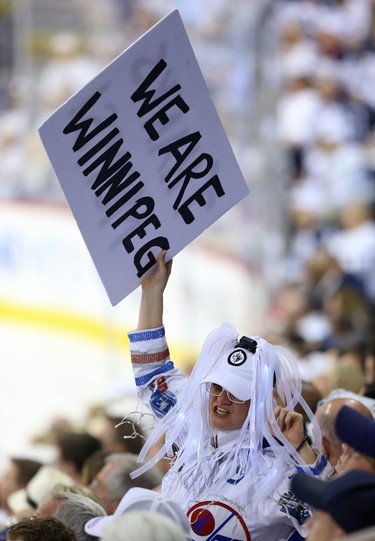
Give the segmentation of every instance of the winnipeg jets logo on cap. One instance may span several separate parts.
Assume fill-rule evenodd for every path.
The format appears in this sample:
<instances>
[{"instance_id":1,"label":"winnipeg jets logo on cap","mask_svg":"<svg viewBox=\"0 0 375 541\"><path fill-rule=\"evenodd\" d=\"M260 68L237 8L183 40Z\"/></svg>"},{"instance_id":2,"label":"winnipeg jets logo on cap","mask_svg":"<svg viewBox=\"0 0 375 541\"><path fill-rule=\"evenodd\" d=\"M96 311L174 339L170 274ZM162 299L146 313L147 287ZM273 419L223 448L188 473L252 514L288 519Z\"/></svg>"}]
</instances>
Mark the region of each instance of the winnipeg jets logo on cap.
<instances>
[{"instance_id":1,"label":"winnipeg jets logo on cap","mask_svg":"<svg viewBox=\"0 0 375 541\"><path fill-rule=\"evenodd\" d=\"M228 363L233 366L241 366L246 361L247 357L247 355L245 351L241 349L235 349L228 357Z\"/></svg>"}]
</instances>

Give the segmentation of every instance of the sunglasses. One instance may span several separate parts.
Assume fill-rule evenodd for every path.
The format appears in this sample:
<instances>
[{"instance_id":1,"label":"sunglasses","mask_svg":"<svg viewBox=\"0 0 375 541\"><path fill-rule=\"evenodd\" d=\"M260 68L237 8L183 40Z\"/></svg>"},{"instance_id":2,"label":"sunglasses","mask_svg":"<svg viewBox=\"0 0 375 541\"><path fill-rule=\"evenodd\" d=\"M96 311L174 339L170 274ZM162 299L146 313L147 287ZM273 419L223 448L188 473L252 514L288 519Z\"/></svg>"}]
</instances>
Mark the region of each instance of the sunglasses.
<instances>
[{"instance_id":1,"label":"sunglasses","mask_svg":"<svg viewBox=\"0 0 375 541\"><path fill-rule=\"evenodd\" d=\"M234 403L239 404L243 404L247 401L245 400L241 400L237 398L231 393L225 389L221 386L217 384L209 382L206 382L206 389L208 393L212 396L218 397L224 392L226 393L228 400Z\"/></svg>"}]
</instances>

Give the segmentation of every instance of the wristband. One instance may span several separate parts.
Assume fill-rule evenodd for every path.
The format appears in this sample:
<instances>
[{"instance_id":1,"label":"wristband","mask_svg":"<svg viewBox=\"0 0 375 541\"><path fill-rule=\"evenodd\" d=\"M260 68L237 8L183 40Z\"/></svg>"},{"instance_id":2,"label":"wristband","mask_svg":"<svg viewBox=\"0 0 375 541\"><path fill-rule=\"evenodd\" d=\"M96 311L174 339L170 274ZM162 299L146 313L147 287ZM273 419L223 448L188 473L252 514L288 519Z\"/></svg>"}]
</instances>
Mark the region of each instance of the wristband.
<instances>
[{"instance_id":1,"label":"wristband","mask_svg":"<svg viewBox=\"0 0 375 541\"><path fill-rule=\"evenodd\" d=\"M301 442L296 449L296 452L299 452L308 440L308 437L306 433L304 436L304 437Z\"/></svg>"}]
</instances>

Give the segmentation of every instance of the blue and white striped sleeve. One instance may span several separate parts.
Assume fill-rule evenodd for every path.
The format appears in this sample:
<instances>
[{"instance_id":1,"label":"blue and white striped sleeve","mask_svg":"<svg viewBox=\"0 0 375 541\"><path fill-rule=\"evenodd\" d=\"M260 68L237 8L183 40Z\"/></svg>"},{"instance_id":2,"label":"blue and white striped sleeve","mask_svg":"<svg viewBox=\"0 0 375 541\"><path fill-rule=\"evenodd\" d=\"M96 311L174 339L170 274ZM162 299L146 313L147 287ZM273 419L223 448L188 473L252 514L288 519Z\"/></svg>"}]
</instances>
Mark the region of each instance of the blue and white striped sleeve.
<instances>
[{"instance_id":1,"label":"blue and white striped sleeve","mask_svg":"<svg viewBox=\"0 0 375 541\"><path fill-rule=\"evenodd\" d=\"M166 339L164 326L156 328L138 331L133 331L128 333L130 343L131 359L134 376L139 395L142 399L152 410L156 417L161 418L176 404L178 395L185 386L186 378L181 371L175 368L173 363L170 359L168 345Z\"/></svg>"}]
</instances>

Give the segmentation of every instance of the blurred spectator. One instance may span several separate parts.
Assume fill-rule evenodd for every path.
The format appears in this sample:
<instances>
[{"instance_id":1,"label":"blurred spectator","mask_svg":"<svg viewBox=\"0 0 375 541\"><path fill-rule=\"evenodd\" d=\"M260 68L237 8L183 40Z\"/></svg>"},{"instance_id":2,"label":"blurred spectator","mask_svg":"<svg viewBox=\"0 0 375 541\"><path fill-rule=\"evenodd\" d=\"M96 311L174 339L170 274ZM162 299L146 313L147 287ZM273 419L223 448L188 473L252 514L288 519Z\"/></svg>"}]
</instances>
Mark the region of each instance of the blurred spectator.
<instances>
[{"instance_id":1,"label":"blurred spectator","mask_svg":"<svg viewBox=\"0 0 375 541\"><path fill-rule=\"evenodd\" d=\"M308 520L307 525L309 531L307 541L329 541L333 539L345 537L345 535L375 525L375 516L374 512L375 500L375 475L364 471L351 471L327 481L316 479L300 471L292 478L291 489L298 499L307 503L314 508L313 516Z\"/></svg>"},{"instance_id":2,"label":"blurred spectator","mask_svg":"<svg viewBox=\"0 0 375 541\"><path fill-rule=\"evenodd\" d=\"M87 433L81 432L64 432L58 435L56 443L57 451L57 467L71 477L78 483L82 483L82 469L85 462L93 453L101 449L101 443L98 438Z\"/></svg>"},{"instance_id":3,"label":"blurred spectator","mask_svg":"<svg viewBox=\"0 0 375 541\"><path fill-rule=\"evenodd\" d=\"M312 257L307 260L304 271L304 285L309 304L313 308L317 310L324 310L325 300L330 296L339 291L350 291L353 295L357 294L361 298L365 300L363 289L363 283L361 279L354 275L344 271L335 257L331 254L323 247L318 247Z\"/></svg>"},{"instance_id":4,"label":"blurred spectator","mask_svg":"<svg viewBox=\"0 0 375 541\"><path fill-rule=\"evenodd\" d=\"M375 281L373 269L375 262L375 223L368 204L361 203L357 201L348 204L341 210L340 221L343 229L337 231L332 237L327 244L327 248L331 254L335 257L344 271L354 275L363 282L365 292L374 302L375 298Z\"/></svg>"},{"instance_id":5,"label":"blurred spectator","mask_svg":"<svg viewBox=\"0 0 375 541\"><path fill-rule=\"evenodd\" d=\"M62 483L69 486L74 484L74 480L70 476L51 466L42 466L27 484L25 488L16 491L11 494L8 499L8 504L14 516L32 516L37 508L49 491L53 489L55 485Z\"/></svg>"},{"instance_id":6,"label":"blurred spectator","mask_svg":"<svg viewBox=\"0 0 375 541\"><path fill-rule=\"evenodd\" d=\"M373 197L373 188L368 177L366 170L365 158L363 150L353 139L353 131L345 117L345 113L339 104L331 104L320 110L314 134L314 142L306 151L304 165L306 175L315 182L316 190L321 196L324 201L322 211L324 216L335 218L342 209L353 201L365 203L369 198Z\"/></svg>"},{"instance_id":7,"label":"blurred spectator","mask_svg":"<svg viewBox=\"0 0 375 541\"><path fill-rule=\"evenodd\" d=\"M313 179L303 175L290 189L290 199L288 211L288 215L290 220L291 236L289 243L288 257L296 268L300 279L303 272L303 267L306 262L314 258L315 253L319 251L332 230L332 225L326 220L324 195L318 187Z\"/></svg>"},{"instance_id":8,"label":"blurred spectator","mask_svg":"<svg viewBox=\"0 0 375 541\"><path fill-rule=\"evenodd\" d=\"M375 340L371 337L366 347L364 365L365 379L365 383L363 391L363 395L373 399L375 399Z\"/></svg>"},{"instance_id":9,"label":"blurred spectator","mask_svg":"<svg viewBox=\"0 0 375 541\"><path fill-rule=\"evenodd\" d=\"M344 405L353 409L373 420L372 414L364 404L353 399L347 398L334 398L336 399L326 400L316 409L316 417L321 429L322 437L322 449L324 454L333 467L335 467L342 453L342 445L343 441L339 437L335 429L335 424L338 413Z\"/></svg>"},{"instance_id":10,"label":"blurred spectator","mask_svg":"<svg viewBox=\"0 0 375 541\"><path fill-rule=\"evenodd\" d=\"M322 400L329 400L335 398L350 398L363 403L371 412L375 420L375 400L371 398L365 396L361 394L357 394L346 389L337 388L330 392L327 398Z\"/></svg>"},{"instance_id":11,"label":"blurred spectator","mask_svg":"<svg viewBox=\"0 0 375 541\"><path fill-rule=\"evenodd\" d=\"M10 457L8 464L0 479L0 509L2 513L0 524L4 522L7 517L13 513L9 506L8 499L13 493L26 487L29 482L42 466L41 462L25 458Z\"/></svg>"},{"instance_id":12,"label":"blurred spectator","mask_svg":"<svg viewBox=\"0 0 375 541\"><path fill-rule=\"evenodd\" d=\"M294 80L300 77L306 77L309 79L313 76L316 68L316 63L318 59L318 49L317 44L308 33L301 22L293 19L283 21L280 30L280 61L279 66L283 82Z\"/></svg>"},{"instance_id":13,"label":"blurred spectator","mask_svg":"<svg viewBox=\"0 0 375 541\"><path fill-rule=\"evenodd\" d=\"M302 398L306 401L312 412L315 412L318 406L318 404L323 398L317 387L312 382L302 381ZM300 413L304 416L304 420L305 426L309 421L308 417L305 411L300 406L300 404L297 404L294 410Z\"/></svg>"},{"instance_id":14,"label":"blurred spectator","mask_svg":"<svg viewBox=\"0 0 375 541\"><path fill-rule=\"evenodd\" d=\"M341 474L351 470L360 470L369 472L375 474L375 422L373 416L369 419L368 415L362 415L362 413L346 406L342 406L336 417L335 426L336 433L343 442L342 449L342 453L336 466L337 472Z\"/></svg>"},{"instance_id":15,"label":"blurred spectator","mask_svg":"<svg viewBox=\"0 0 375 541\"><path fill-rule=\"evenodd\" d=\"M116 417L106 413L102 418L102 427L96 436L101 440L102 448L112 452L128 452L138 454L143 446L144 440L143 432L136 422L132 420L127 421L123 421L123 417Z\"/></svg>"},{"instance_id":16,"label":"blurred spectator","mask_svg":"<svg viewBox=\"0 0 375 541\"><path fill-rule=\"evenodd\" d=\"M88 457L85 461L82 468L82 472L81 476L83 485L90 485L105 463L106 458L111 454L111 451L103 449L100 449Z\"/></svg>"},{"instance_id":17,"label":"blurred spectator","mask_svg":"<svg viewBox=\"0 0 375 541\"><path fill-rule=\"evenodd\" d=\"M343 388L354 393L360 394L364 386L365 378L363 370L361 366L361 358L356 351L347 351L347 352L337 359L337 360L333 365L331 372L327 374L329 392L334 389Z\"/></svg>"},{"instance_id":18,"label":"blurred spectator","mask_svg":"<svg viewBox=\"0 0 375 541\"><path fill-rule=\"evenodd\" d=\"M89 498L80 494L69 492L53 492L49 497L50 505L49 509L52 511L50 515L59 520L73 531L76 541L89 541L96 538L88 534L84 529L86 522L95 517L101 517L107 514L101 505ZM47 506L44 509L44 516L48 516L46 513Z\"/></svg>"},{"instance_id":19,"label":"blurred spectator","mask_svg":"<svg viewBox=\"0 0 375 541\"><path fill-rule=\"evenodd\" d=\"M7 532L7 541L51 541L52 539L55 541L76 541L72 530L66 526L60 521L54 517L50 517L45 519L33 518L23 520L9 528Z\"/></svg>"},{"instance_id":20,"label":"blurred spectator","mask_svg":"<svg viewBox=\"0 0 375 541\"><path fill-rule=\"evenodd\" d=\"M89 488L83 485L75 483L71 485L62 483L57 483L43 496L36 509L35 513L37 517L42 518L53 515L61 503L61 498L55 498L56 494L76 494L92 500L95 503L102 507L102 502L98 496Z\"/></svg>"},{"instance_id":21,"label":"blurred spectator","mask_svg":"<svg viewBox=\"0 0 375 541\"><path fill-rule=\"evenodd\" d=\"M314 384L318 387L324 398L332 397L334 393L341 389L346 393L358 396L363 392L365 381L365 377L363 369L361 366L361 356L357 351L348 349L346 354L338 353L334 351L330 351L330 361L325 368L322 367L321 371L313 378Z\"/></svg>"},{"instance_id":22,"label":"blurred spectator","mask_svg":"<svg viewBox=\"0 0 375 541\"><path fill-rule=\"evenodd\" d=\"M161 484L161 476L157 468L155 467L146 472L134 480L130 477L130 473L136 469L139 465L137 462L137 455L130 453L114 453L105 458L105 464L92 481L90 487L102 501L105 509L108 514L113 513L122 498L128 491L132 487L138 487L150 489L155 489Z\"/></svg>"},{"instance_id":23,"label":"blurred spectator","mask_svg":"<svg viewBox=\"0 0 375 541\"><path fill-rule=\"evenodd\" d=\"M74 426L70 420L63 416L57 416L52 419L46 429L40 433L37 433L32 439L32 443L37 444L43 444L55 446L57 442L60 435L74 430Z\"/></svg>"},{"instance_id":24,"label":"blurred spectator","mask_svg":"<svg viewBox=\"0 0 375 541\"><path fill-rule=\"evenodd\" d=\"M288 159L289 168L292 178L296 178L300 177L303 171L304 153L306 148L313 141L313 130L321 104L317 91L313 88L309 79L305 74L298 74L287 79L285 91L278 102L276 116L278 138L287 155Z\"/></svg>"}]
</instances>

